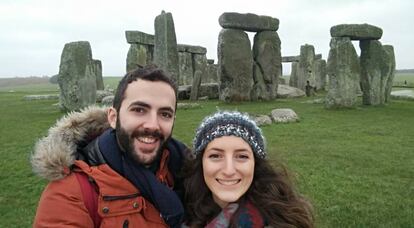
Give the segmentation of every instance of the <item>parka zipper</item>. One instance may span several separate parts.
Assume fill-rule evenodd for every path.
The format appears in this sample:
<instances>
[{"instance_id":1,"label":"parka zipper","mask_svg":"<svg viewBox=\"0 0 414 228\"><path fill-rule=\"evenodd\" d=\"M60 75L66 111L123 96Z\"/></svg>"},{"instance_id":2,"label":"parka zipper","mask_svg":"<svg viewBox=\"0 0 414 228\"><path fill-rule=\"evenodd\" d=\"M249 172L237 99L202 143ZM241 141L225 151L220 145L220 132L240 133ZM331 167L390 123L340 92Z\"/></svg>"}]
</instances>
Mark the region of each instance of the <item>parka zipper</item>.
<instances>
[{"instance_id":1,"label":"parka zipper","mask_svg":"<svg viewBox=\"0 0 414 228\"><path fill-rule=\"evenodd\" d=\"M134 198L139 196L140 194L138 193L134 193L136 194L127 195L115 196L111 196L107 195L103 196L103 200L105 201L109 201L120 200Z\"/></svg>"}]
</instances>

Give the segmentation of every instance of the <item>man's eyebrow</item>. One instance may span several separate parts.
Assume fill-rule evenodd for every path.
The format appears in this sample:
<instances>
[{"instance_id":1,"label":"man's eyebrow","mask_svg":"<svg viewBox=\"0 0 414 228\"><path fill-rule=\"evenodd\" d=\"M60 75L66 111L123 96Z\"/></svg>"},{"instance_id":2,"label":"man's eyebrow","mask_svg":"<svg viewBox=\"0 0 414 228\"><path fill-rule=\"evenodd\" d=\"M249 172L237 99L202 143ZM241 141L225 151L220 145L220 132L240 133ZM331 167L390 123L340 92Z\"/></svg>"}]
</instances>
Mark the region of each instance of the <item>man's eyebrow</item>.
<instances>
[{"instance_id":1,"label":"man's eyebrow","mask_svg":"<svg viewBox=\"0 0 414 228\"><path fill-rule=\"evenodd\" d=\"M152 107L147 103L140 101L134 101L136 102L132 102L128 107L135 106L140 106L148 108Z\"/></svg>"},{"instance_id":2,"label":"man's eyebrow","mask_svg":"<svg viewBox=\"0 0 414 228\"><path fill-rule=\"evenodd\" d=\"M175 113L174 109L170 107L163 107L159 109L162 111L167 111L173 113Z\"/></svg>"},{"instance_id":3,"label":"man's eyebrow","mask_svg":"<svg viewBox=\"0 0 414 228\"><path fill-rule=\"evenodd\" d=\"M129 107L134 106L139 106L149 108L151 108L151 105L147 103L140 101L134 101L136 102L132 102L129 106ZM174 113L175 113L174 109L172 107L166 106L167 107L162 107L158 110L164 111L168 111Z\"/></svg>"}]
</instances>

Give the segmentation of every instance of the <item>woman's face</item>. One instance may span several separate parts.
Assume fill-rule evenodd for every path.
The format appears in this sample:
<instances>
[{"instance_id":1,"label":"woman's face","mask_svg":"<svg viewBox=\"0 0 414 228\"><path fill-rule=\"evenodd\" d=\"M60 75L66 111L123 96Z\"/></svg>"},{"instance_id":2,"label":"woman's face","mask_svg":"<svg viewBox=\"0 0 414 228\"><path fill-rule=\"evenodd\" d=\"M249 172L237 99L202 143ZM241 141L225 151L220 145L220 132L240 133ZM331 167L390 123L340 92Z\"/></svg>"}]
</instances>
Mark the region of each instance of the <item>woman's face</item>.
<instances>
[{"instance_id":1,"label":"woman's face","mask_svg":"<svg viewBox=\"0 0 414 228\"><path fill-rule=\"evenodd\" d=\"M253 152L249 144L239 137L233 136L224 136L215 139L208 144L205 150L202 158L203 174L206 184L211 191L215 202L222 208L228 205L229 203L237 201L240 197L244 195L249 188L253 180L255 162Z\"/></svg>"}]
</instances>

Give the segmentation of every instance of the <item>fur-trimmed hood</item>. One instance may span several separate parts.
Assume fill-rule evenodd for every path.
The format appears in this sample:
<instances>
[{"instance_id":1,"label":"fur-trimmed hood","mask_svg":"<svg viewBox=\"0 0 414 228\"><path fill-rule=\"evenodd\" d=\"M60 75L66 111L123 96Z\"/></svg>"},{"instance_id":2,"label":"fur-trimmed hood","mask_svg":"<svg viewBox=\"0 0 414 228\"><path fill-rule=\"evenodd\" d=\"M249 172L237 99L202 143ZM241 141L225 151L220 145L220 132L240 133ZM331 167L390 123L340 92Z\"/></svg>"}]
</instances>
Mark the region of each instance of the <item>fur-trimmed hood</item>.
<instances>
[{"instance_id":1,"label":"fur-trimmed hood","mask_svg":"<svg viewBox=\"0 0 414 228\"><path fill-rule=\"evenodd\" d=\"M36 144L31 158L31 162L34 172L40 176L49 180L57 180L62 178L69 173L69 168L73 165L77 155L77 147L79 143L83 143L91 141L103 132L110 127L110 126L107 120L107 107L102 107L92 106L82 110L79 112L71 112L56 122L55 126L51 127L48 132L48 136L40 139Z\"/></svg>"}]
</instances>

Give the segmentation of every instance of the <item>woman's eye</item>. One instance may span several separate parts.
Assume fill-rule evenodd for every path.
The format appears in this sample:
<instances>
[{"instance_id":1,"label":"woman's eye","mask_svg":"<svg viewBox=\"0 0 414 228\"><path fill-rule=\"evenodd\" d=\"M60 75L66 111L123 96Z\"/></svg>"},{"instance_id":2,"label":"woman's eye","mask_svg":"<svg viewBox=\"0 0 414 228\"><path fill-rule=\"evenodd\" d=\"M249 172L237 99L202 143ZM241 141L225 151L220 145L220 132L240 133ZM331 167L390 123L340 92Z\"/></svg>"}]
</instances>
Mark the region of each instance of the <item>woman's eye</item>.
<instances>
[{"instance_id":1,"label":"woman's eye","mask_svg":"<svg viewBox=\"0 0 414 228\"><path fill-rule=\"evenodd\" d=\"M241 159L249 159L250 157L248 155L240 154L236 156L238 157L236 158Z\"/></svg>"},{"instance_id":2,"label":"woman's eye","mask_svg":"<svg viewBox=\"0 0 414 228\"><path fill-rule=\"evenodd\" d=\"M216 159L220 157L218 154L211 154L207 157L214 159Z\"/></svg>"}]
</instances>

